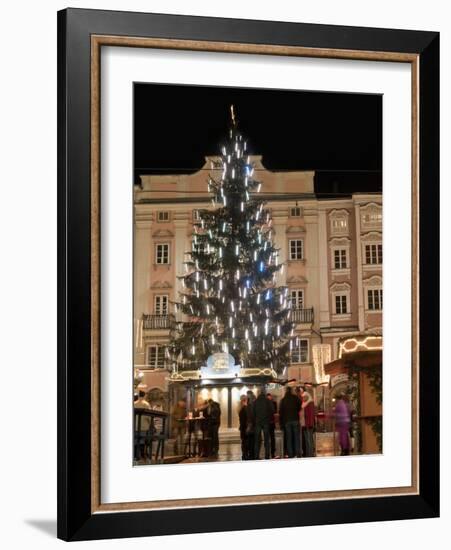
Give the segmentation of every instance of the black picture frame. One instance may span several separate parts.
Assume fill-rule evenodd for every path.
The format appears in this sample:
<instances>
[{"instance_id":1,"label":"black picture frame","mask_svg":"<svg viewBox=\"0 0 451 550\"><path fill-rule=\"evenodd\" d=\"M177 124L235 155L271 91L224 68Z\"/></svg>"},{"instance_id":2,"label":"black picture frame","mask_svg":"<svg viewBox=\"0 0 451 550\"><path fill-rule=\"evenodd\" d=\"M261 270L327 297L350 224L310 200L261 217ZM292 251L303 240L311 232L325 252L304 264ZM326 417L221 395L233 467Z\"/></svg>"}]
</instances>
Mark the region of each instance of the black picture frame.
<instances>
[{"instance_id":1,"label":"black picture frame","mask_svg":"<svg viewBox=\"0 0 451 550\"><path fill-rule=\"evenodd\" d=\"M337 26L77 9L67 9L58 13L58 537L65 540L80 540L313 525L437 517L439 513L439 145L439 33L430 32ZM197 508L93 513L92 505L91 377L92 330L91 325L91 113L91 35L103 35L292 46L349 51L392 52L416 54L419 62L419 134L419 355L419 494L319 501L225 506Z\"/></svg>"}]
</instances>

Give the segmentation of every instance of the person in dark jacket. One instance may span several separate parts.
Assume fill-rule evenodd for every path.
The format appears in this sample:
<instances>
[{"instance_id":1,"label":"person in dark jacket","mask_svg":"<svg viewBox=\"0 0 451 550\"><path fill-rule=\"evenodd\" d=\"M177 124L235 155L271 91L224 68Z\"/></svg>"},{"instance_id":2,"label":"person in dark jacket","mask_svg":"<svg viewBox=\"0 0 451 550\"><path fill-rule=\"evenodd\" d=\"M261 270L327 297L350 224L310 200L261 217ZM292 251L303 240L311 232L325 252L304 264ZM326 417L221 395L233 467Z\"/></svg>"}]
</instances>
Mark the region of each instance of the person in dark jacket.
<instances>
[{"instance_id":1,"label":"person in dark jacket","mask_svg":"<svg viewBox=\"0 0 451 550\"><path fill-rule=\"evenodd\" d=\"M258 396L253 405L255 429L254 455L254 459L259 459L259 455L261 443L261 434L263 431L265 455L265 459L270 459L270 422L273 416L274 412L273 406L267 398L265 390L261 389Z\"/></svg>"},{"instance_id":2,"label":"person in dark jacket","mask_svg":"<svg viewBox=\"0 0 451 550\"><path fill-rule=\"evenodd\" d=\"M241 444L242 456L242 460L248 460L249 456L248 447L248 437L247 433L248 419L248 399L246 395L241 395L240 400L240 405L238 414L239 418L239 427Z\"/></svg>"},{"instance_id":3,"label":"person in dark jacket","mask_svg":"<svg viewBox=\"0 0 451 550\"><path fill-rule=\"evenodd\" d=\"M220 405L212 399L208 399L207 413L209 432L209 436L211 440L211 456L218 456L219 446L219 432L221 412Z\"/></svg>"},{"instance_id":4,"label":"person in dark jacket","mask_svg":"<svg viewBox=\"0 0 451 550\"><path fill-rule=\"evenodd\" d=\"M301 451L300 446L300 432L299 413L301 409L301 401L297 396L293 394L291 387L287 386L285 392L285 394L281 401L279 411L279 417L280 423L285 432L286 442L286 449L289 459L300 455Z\"/></svg>"},{"instance_id":5,"label":"person in dark jacket","mask_svg":"<svg viewBox=\"0 0 451 550\"><path fill-rule=\"evenodd\" d=\"M247 426L246 431L247 437L247 441L248 459L254 459L255 437L255 428L254 413L254 409L253 405L256 399L254 393L250 390L248 390L246 396L247 394Z\"/></svg>"},{"instance_id":6,"label":"person in dark jacket","mask_svg":"<svg viewBox=\"0 0 451 550\"><path fill-rule=\"evenodd\" d=\"M276 454L276 450L275 427L275 423L276 425L275 417L277 413L277 404L274 400L272 394L268 392L267 397L270 402L273 409L273 413L270 421L269 430L270 436L271 454L271 458L275 458Z\"/></svg>"}]
</instances>

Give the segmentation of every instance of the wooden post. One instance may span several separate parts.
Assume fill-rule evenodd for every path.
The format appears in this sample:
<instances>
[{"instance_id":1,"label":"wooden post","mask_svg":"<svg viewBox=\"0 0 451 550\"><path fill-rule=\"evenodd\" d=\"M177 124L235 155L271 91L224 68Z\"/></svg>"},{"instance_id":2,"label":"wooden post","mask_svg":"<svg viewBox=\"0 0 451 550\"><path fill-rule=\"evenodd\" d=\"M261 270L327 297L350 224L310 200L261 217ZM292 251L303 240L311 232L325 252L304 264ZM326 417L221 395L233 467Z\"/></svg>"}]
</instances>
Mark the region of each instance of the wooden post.
<instances>
[{"instance_id":1,"label":"wooden post","mask_svg":"<svg viewBox=\"0 0 451 550\"><path fill-rule=\"evenodd\" d=\"M228 410L227 427L230 428L232 427L232 387L229 386L228 389Z\"/></svg>"}]
</instances>

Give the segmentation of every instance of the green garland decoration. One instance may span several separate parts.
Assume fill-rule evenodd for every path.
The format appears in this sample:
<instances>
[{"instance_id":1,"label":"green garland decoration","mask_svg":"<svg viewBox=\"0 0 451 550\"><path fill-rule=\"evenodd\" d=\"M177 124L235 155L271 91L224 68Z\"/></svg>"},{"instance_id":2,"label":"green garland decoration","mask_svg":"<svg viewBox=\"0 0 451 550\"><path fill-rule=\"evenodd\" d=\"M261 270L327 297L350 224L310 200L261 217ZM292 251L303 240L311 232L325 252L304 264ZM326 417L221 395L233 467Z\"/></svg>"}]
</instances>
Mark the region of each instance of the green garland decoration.
<instances>
[{"instance_id":1,"label":"green garland decoration","mask_svg":"<svg viewBox=\"0 0 451 550\"><path fill-rule=\"evenodd\" d=\"M360 403L358 385L359 374L362 373L367 376L370 386L376 398L376 402L380 405L382 405L382 383L383 381L381 368L356 366L355 364L347 364L348 371L350 379L356 382L354 390L356 392L357 402ZM381 415L376 417L371 417L364 420L371 426L376 438L380 453L382 451L382 440L383 420Z\"/></svg>"}]
</instances>

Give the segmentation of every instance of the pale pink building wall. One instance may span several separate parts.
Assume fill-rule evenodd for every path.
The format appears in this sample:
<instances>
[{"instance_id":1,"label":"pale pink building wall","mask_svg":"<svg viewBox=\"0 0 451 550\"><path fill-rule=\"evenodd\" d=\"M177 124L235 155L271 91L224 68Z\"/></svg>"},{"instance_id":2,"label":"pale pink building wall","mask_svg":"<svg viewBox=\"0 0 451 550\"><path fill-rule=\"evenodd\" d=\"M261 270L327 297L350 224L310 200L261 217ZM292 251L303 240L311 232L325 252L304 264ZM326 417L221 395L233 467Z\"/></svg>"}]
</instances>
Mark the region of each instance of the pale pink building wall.
<instances>
[{"instance_id":1,"label":"pale pink building wall","mask_svg":"<svg viewBox=\"0 0 451 550\"><path fill-rule=\"evenodd\" d=\"M367 269L362 263L362 247L361 236L370 233L367 229L360 227L361 209L370 204L382 205L382 195L358 195L336 199L319 200L313 193L314 172L270 172L265 169L259 157L252 157L255 167L255 177L262 180L262 196L267 196L268 206L272 212L275 244L281 249L280 261L287 262L282 284L286 284L290 289L304 289L304 307L314 309L314 324L298 325L296 333L310 342L308 363L294 365L289 370L296 371L305 381L314 380L312 346L322 341L331 345L332 359L336 358L339 338L382 327L382 313L367 313L365 309L363 283L369 277L382 275L382 265ZM143 330L138 326L142 315L154 313L154 299L156 294L167 294L171 301L177 298L180 287L177 276L183 274L183 263L191 247L193 210L211 207L207 191L207 178L215 158L208 158L202 170L189 175L141 176L142 186L135 189L135 255L134 278L135 282L134 303L135 330L139 328L135 340L135 365L144 365L146 361L145 353L148 345L167 343L169 330ZM349 284L350 312L346 320L335 317L332 287L343 283ZM333 268L331 246L334 238L347 238L348 254L348 272L339 275ZM338 210L348 213L348 230L340 236L331 233L331 219ZM170 265L156 265L155 246L158 241L170 243ZM296 262L289 259L289 239L304 239L304 259ZM158 221L158 211L169 211L169 222ZM299 206L303 214L299 217L290 217L290 208ZM381 226L372 228L371 238L378 238L376 229L382 230ZM157 373L146 373L146 378L151 386L152 376ZM164 379L160 376L154 383L159 387Z\"/></svg>"}]
</instances>

